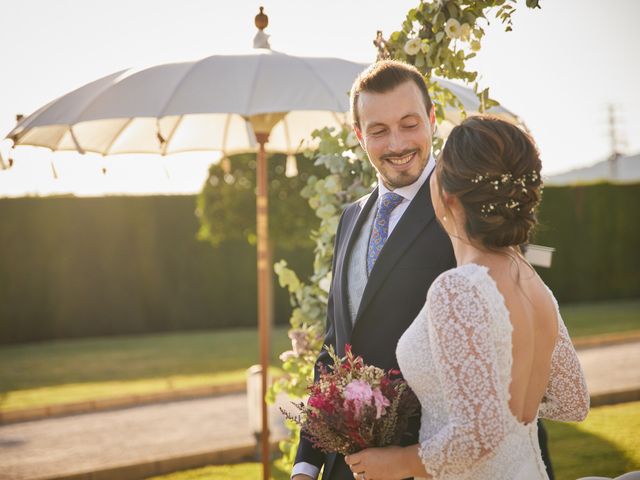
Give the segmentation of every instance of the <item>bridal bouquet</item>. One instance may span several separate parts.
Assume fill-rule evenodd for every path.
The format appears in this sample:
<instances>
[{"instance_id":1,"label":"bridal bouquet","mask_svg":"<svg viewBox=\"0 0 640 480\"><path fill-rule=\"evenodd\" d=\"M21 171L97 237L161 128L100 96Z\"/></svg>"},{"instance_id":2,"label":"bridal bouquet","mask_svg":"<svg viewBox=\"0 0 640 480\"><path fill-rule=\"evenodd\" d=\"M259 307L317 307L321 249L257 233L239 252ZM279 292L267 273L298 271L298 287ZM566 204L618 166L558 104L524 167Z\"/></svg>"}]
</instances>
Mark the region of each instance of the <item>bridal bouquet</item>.
<instances>
[{"instance_id":1,"label":"bridal bouquet","mask_svg":"<svg viewBox=\"0 0 640 480\"><path fill-rule=\"evenodd\" d=\"M315 447L327 453L336 452L346 455L371 447L381 447L398 444L407 428L408 420L418 412L419 402L400 374L398 370L385 371L374 366L365 365L361 357L354 357L350 345L345 345L346 356L342 359L338 358L332 346L326 348L333 361L333 366L330 370L323 367L317 382L309 387L310 395L307 403L293 403L300 413L296 417L281 409L282 413L301 427L303 435L311 441Z\"/></svg>"}]
</instances>

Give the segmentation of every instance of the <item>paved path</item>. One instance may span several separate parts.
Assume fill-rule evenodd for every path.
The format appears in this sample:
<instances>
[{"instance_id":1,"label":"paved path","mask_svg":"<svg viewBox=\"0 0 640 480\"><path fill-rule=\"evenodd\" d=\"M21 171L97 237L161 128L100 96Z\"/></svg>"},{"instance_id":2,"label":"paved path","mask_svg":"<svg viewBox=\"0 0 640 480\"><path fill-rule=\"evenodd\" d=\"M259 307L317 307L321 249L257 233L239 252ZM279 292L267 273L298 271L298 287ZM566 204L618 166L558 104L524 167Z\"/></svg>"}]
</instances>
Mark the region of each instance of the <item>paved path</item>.
<instances>
[{"instance_id":1,"label":"paved path","mask_svg":"<svg viewBox=\"0 0 640 480\"><path fill-rule=\"evenodd\" d=\"M21 423L0 427L0 480L34 480L83 472L95 471L111 467L155 461L170 457L193 455L201 452L240 446L253 445L254 441L249 431L246 394L232 394L217 397L142 406L107 412L95 413ZM591 394L602 394L607 392L640 388L640 342L585 349L578 352L586 375ZM284 431L278 421L273 427L275 437L284 437ZM279 419L280 415L274 406L271 417Z\"/></svg>"},{"instance_id":2,"label":"paved path","mask_svg":"<svg viewBox=\"0 0 640 480\"><path fill-rule=\"evenodd\" d=\"M0 427L0 479L36 479L94 471L124 465L137 464L182 455L189 455L256 444L249 430L247 396L243 393L210 398L190 400L135 407L119 410L34 421L9 425ZM277 423L272 427L276 438L284 438L285 429ZM277 420L281 414L272 408L271 416Z\"/></svg>"},{"instance_id":3,"label":"paved path","mask_svg":"<svg viewBox=\"0 0 640 480\"><path fill-rule=\"evenodd\" d=\"M578 355L586 377L589 391L591 395L598 395L616 391L623 391L640 389L640 342L597 347L578 350Z\"/></svg>"}]
</instances>

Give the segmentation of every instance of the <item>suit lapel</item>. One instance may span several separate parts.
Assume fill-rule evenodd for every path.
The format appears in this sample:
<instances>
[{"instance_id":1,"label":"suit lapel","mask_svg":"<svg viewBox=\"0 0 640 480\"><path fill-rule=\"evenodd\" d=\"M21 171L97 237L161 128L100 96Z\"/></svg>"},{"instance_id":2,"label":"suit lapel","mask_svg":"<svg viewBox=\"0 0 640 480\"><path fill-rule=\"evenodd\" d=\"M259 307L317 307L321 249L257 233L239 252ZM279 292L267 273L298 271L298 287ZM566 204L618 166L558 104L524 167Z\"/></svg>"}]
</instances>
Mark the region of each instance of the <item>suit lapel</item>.
<instances>
[{"instance_id":1,"label":"suit lapel","mask_svg":"<svg viewBox=\"0 0 640 480\"><path fill-rule=\"evenodd\" d=\"M368 279L354 324L359 320L362 314L397 262L420 233L433 219L435 215L430 197L429 184L429 176L406 210L383 247Z\"/></svg>"},{"instance_id":2,"label":"suit lapel","mask_svg":"<svg viewBox=\"0 0 640 480\"><path fill-rule=\"evenodd\" d=\"M344 327L344 335L349 343L352 329L348 300L348 270L347 266L352 249L361 229L378 197L377 188L372 193L362 199L355 205L355 209L348 222L345 226L345 230L344 237L345 241L337 253L336 268L336 277L339 282L338 286L341 298L338 301L342 318L338 324ZM345 355L340 351L342 346L338 345L338 355Z\"/></svg>"}]
</instances>

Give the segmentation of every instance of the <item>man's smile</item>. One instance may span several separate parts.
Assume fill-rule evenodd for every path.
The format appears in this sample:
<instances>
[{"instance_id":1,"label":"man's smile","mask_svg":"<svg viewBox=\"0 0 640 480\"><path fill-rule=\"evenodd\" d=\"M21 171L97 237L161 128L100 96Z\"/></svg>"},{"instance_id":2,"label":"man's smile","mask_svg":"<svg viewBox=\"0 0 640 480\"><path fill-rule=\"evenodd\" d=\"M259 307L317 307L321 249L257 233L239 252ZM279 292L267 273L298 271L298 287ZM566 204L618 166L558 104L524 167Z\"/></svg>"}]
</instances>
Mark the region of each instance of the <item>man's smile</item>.
<instances>
[{"instance_id":1,"label":"man's smile","mask_svg":"<svg viewBox=\"0 0 640 480\"><path fill-rule=\"evenodd\" d=\"M384 160L390 163L394 169L399 169L403 170L410 167L414 160L417 155L417 150L408 153L402 156L385 156Z\"/></svg>"}]
</instances>

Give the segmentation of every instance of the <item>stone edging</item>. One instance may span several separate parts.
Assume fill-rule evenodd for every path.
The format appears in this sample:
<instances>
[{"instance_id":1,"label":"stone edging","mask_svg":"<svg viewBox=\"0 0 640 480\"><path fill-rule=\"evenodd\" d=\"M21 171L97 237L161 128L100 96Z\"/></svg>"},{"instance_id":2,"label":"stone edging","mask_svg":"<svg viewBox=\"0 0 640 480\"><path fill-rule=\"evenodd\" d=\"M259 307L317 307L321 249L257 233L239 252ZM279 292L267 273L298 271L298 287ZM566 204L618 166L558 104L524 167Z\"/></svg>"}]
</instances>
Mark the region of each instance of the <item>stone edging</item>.
<instances>
[{"instance_id":1,"label":"stone edging","mask_svg":"<svg viewBox=\"0 0 640 480\"><path fill-rule=\"evenodd\" d=\"M593 395L590 398L590 406L595 407L629 402L640 401L640 389L636 388L631 390L621 391L616 391Z\"/></svg>"},{"instance_id":2,"label":"stone edging","mask_svg":"<svg viewBox=\"0 0 640 480\"><path fill-rule=\"evenodd\" d=\"M640 330L636 330L632 331L598 335L579 338L572 340L575 348L579 349L596 347L614 345L633 342L640 341Z\"/></svg>"},{"instance_id":3,"label":"stone edging","mask_svg":"<svg viewBox=\"0 0 640 480\"><path fill-rule=\"evenodd\" d=\"M120 466L96 471L81 473L43 477L37 480L112 480L116 478L120 480L139 480L145 478L172 473L179 471L197 468L212 465L229 464L256 460L257 450L256 445L248 445L229 448L195 454ZM270 446L272 454L278 452L278 441L271 441Z\"/></svg>"}]
</instances>

